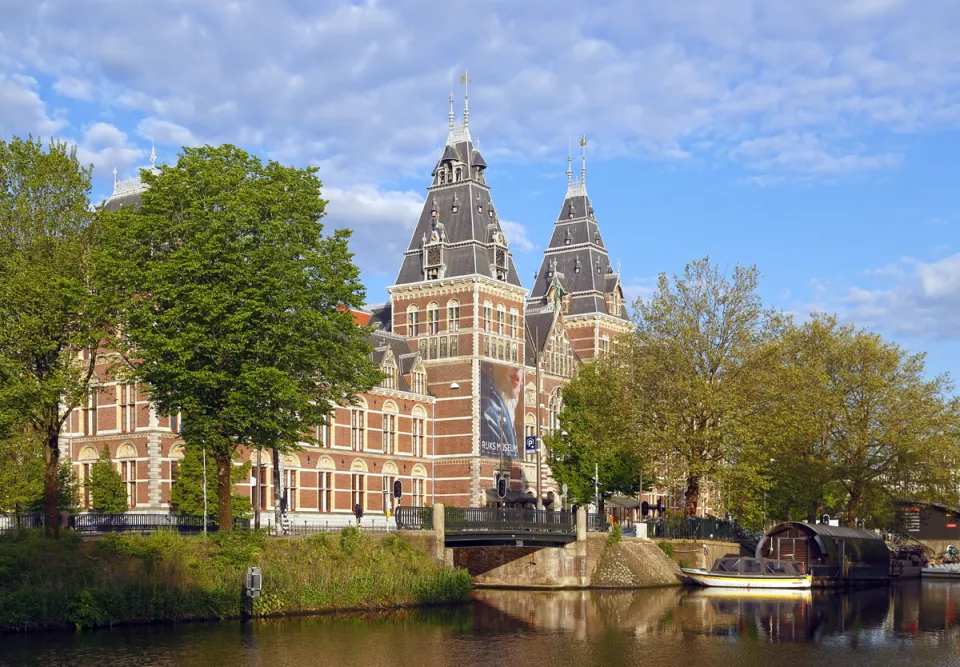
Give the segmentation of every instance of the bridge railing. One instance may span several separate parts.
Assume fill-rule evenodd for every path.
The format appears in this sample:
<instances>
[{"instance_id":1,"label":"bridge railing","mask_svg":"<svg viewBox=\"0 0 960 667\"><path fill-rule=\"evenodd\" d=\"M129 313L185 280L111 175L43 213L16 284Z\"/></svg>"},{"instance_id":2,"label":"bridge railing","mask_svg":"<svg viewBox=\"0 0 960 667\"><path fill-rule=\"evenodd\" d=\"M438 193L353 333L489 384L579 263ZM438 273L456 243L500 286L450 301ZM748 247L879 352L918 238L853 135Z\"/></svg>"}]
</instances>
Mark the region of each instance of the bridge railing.
<instances>
[{"instance_id":1,"label":"bridge railing","mask_svg":"<svg viewBox=\"0 0 960 667\"><path fill-rule=\"evenodd\" d=\"M721 520L714 517L667 517L643 521L647 526L647 534L650 538L673 539L707 539L738 541L743 537L743 532L739 525L734 521Z\"/></svg>"},{"instance_id":2,"label":"bridge railing","mask_svg":"<svg viewBox=\"0 0 960 667\"><path fill-rule=\"evenodd\" d=\"M433 507L410 507L400 506L395 509L395 518L398 530L433 530Z\"/></svg>"},{"instance_id":3,"label":"bridge railing","mask_svg":"<svg viewBox=\"0 0 960 667\"><path fill-rule=\"evenodd\" d=\"M571 512L512 508L469 508L449 507L445 509L444 523L446 531L454 533L475 532L525 532L571 534L576 534L575 520Z\"/></svg>"},{"instance_id":4,"label":"bridge railing","mask_svg":"<svg viewBox=\"0 0 960 667\"><path fill-rule=\"evenodd\" d=\"M587 528L588 532L606 532L610 526L607 515L598 513L587 513Z\"/></svg>"}]
</instances>

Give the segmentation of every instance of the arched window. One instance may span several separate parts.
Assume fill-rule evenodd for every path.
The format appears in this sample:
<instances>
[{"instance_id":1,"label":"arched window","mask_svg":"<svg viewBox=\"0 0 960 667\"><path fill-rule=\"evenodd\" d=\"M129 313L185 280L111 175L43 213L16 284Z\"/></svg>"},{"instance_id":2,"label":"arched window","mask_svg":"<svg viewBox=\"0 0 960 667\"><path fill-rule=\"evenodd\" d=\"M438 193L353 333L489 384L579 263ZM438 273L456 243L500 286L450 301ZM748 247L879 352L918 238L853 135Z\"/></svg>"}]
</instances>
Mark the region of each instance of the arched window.
<instances>
[{"instance_id":1,"label":"arched window","mask_svg":"<svg viewBox=\"0 0 960 667\"><path fill-rule=\"evenodd\" d=\"M455 181L459 183L462 179L463 172L461 167L456 167L455 172Z\"/></svg>"},{"instance_id":2,"label":"arched window","mask_svg":"<svg viewBox=\"0 0 960 667\"><path fill-rule=\"evenodd\" d=\"M329 512L333 511L335 507L334 492L334 482L333 477L336 467L334 462L331 458L324 456L318 462L318 510L321 512Z\"/></svg>"},{"instance_id":3,"label":"arched window","mask_svg":"<svg viewBox=\"0 0 960 667\"><path fill-rule=\"evenodd\" d=\"M442 166L438 171L438 181L440 185L444 185L446 181L446 175L445 170Z\"/></svg>"},{"instance_id":4,"label":"arched window","mask_svg":"<svg viewBox=\"0 0 960 667\"><path fill-rule=\"evenodd\" d=\"M355 459L351 465L351 509L359 505L362 509L366 510L366 478L368 469L366 463L361 459Z\"/></svg>"},{"instance_id":5,"label":"arched window","mask_svg":"<svg viewBox=\"0 0 960 667\"><path fill-rule=\"evenodd\" d=\"M489 333L492 329L492 317L493 319L492 310L492 303L489 301L485 301L483 307L483 323L484 331Z\"/></svg>"},{"instance_id":6,"label":"arched window","mask_svg":"<svg viewBox=\"0 0 960 667\"><path fill-rule=\"evenodd\" d=\"M497 309L497 328L496 332L500 335L505 335L506 331L506 315L505 306L502 304L498 304Z\"/></svg>"},{"instance_id":7,"label":"arched window","mask_svg":"<svg viewBox=\"0 0 960 667\"><path fill-rule=\"evenodd\" d=\"M515 308L511 308L509 320L509 336L514 337L520 337L519 320L519 311Z\"/></svg>"},{"instance_id":8,"label":"arched window","mask_svg":"<svg viewBox=\"0 0 960 667\"><path fill-rule=\"evenodd\" d=\"M172 446L169 454L170 462L170 479L171 483L175 483L178 475L180 461L184 458L185 454L184 443L177 443Z\"/></svg>"},{"instance_id":9,"label":"arched window","mask_svg":"<svg viewBox=\"0 0 960 667\"><path fill-rule=\"evenodd\" d=\"M386 454L393 454L396 448L398 408L391 400L383 404L382 427L382 451Z\"/></svg>"},{"instance_id":10,"label":"arched window","mask_svg":"<svg viewBox=\"0 0 960 667\"><path fill-rule=\"evenodd\" d=\"M419 333L419 308L415 305L410 305L407 309L407 333L408 337L416 337Z\"/></svg>"},{"instance_id":11,"label":"arched window","mask_svg":"<svg viewBox=\"0 0 960 667\"><path fill-rule=\"evenodd\" d=\"M554 434L560 431L560 425L558 416L562 408L562 398L559 389L557 389L551 394L548 405L548 430Z\"/></svg>"},{"instance_id":12,"label":"arched window","mask_svg":"<svg viewBox=\"0 0 960 667\"><path fill-rule=\"evenodd\" d=\"M439 306L436 302L432 302L427 305L427 317L428 335L435 335L439 333Z\"/></svg>"},{"instance_id":13,"label":"arched window","mask_svg":"<svg viewBox=\"0 0 960 667\"><path fill-rule=\"evenodd\" d=\"M447 305L448 319L448 330L451 332L458 332L460 329L460 304L458 300L450 300Z\"/></svg>"},{"instance_id":14,"label":"arched window","mask_svg":"<svg viewBox=\"0 0 960 667\"><path fill-rule=\"evenodd\" d=\"M418 507L424 507L426 504L425 479L427 476L426 470L423 466L418 464L412 469L411 490L411 501L413 506Z\"/></svg>"},{"instance_id":15,"label":"arched window","mask_svg":"<svg viewBox=\"0 0 960 667\"><path fill-rule=\"evenodd\" d=\"M412 439L411 454L417 457L421 457L425 455L426 419L426 411L422 406L416 405L412 412Z\"/></svg>"},{"instance_id":16,"label":"arched window","mask_svg":"<svg viewBox=\"0 0 960 667\"><path fill-rule=\"evenodd\" d=\"M83 509L90 509L90 497L89 488L84 482L90 475L91 470L98 457L97 451L94 447L87 445L80 452L78 456L79 465L79 478L81 494L81 500Z\"/></svg>"},{"instance_id":17,"label":"arched window","mask_svg":"<svg viewBox=\"0 0 960 667\"><path fill-rule=\"evenodd\" d=\"M357 404L351 407L351 448L355 451L361 451L365 450L367 421L366 402L361 398Z\"/></svg>"}]
</instances>

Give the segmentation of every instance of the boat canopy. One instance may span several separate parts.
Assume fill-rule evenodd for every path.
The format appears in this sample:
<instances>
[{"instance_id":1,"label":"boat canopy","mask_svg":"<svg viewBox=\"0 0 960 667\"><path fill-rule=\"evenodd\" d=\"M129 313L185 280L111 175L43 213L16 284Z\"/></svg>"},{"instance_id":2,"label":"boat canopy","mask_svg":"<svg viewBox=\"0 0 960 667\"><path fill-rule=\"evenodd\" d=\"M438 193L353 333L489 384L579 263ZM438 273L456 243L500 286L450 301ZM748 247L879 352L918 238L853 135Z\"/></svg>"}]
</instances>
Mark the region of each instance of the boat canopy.
<instances>
[{"instance_id":1,"label":"boat canopy","mask_svg":"<svg viewBox=\"0 0 960 667\"><path fill-rule=\"evenodd\" d=\"M711 573L718 574L738 574L764 576L802 576L801 571L793 561L788 561L731 556L717 559L714 563Z\"/></svg>"}]
</instances>

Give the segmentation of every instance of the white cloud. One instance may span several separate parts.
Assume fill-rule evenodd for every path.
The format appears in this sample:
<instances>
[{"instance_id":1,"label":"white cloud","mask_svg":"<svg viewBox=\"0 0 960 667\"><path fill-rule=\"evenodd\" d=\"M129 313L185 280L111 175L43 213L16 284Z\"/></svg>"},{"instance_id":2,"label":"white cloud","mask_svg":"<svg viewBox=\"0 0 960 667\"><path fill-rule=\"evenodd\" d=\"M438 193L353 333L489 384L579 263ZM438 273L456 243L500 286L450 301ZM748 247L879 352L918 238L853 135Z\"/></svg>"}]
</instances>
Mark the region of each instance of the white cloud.
<instances>
[{"instance_id":1,"label":"white cloud","mask_svg":"<svg viewBox=\"0 0 960 667\"><path fill-rule=\"evenodd\" d=\"M351 250L355 253L357 263L366 273L385 274L397 270L400 256L407 248L423 206L424 199L416 192L383 190L371 185L362 185L346 189L337 187L324 186L322 193L327 200L325 224L331 229L352 228Z\"/></svg>"},{"instance_id":2,"label":"white cloud","mask_svg":"<svg viewBox=\"0 0 960 667\"><path fill-rule=\"evenodd\" d=\"M960 340L960 253L932 262L924 262L906 258L895 265L882 268L879 275L890 279L888 284L879 288L869 289L850 287L842 301L842 316L860 325L879 328L901 335L915 338L949 340Z\"/></svg>"},{"instance_id":3,"label":"white cloud","mask_svg":"<svg viewBox=\"0 0 960 667\"><path fill-rule=\"evenodd\" d=\"M439 14L427 0L412 0L402 6L370 0L353 4L276 2L266 11L259 3L145 4L135 12L116 12L108 0L79 5L58 1L19 4L5 10L0 60L8 71L28 71L52 78L60 94L97 103L101 114L132 114L170 142L229 141L288 161L338 165L337 183L382 183L424 173L445 133L445 92L452 70L472 65L472 129L484 138L485 153L505 161L562 156L568 135L588 131L593 158L642 153L669 160L707 155L742 161L765 184L788 178L833 178L846 173L894 168L902 160L898 147L879 144L879 129L906 133L960 124L960 52L954 47L960 16L950 3L907 4L901 0L810 0L801 6L791 0L665 3L652 0L610 0L586 6L574 0L532 0L527 3L455 3ZM0 105L0 130L21 131L47 116L34 89L27 116ZM454 63L452 54L471 54L471 62Z\"/></svg>"},{"instance_id":4,"label":"white cloud","mask_svg":"<svg viewBox=\"0 0 960 667\"><path fill-rule=\"evenodd\" d=\"M138 122L136 130L138 135L146 139L154 140L158 143L178 146L197 146L202 143L185 127L172 122L154 117L148 117Z\"/></svg>"},{"instance_id":5,"label":"white cloud","mask_svg":"<svg viewBox=\"0 0 960 667\"><path fill-rule=\"evenodd\" d=\"M634 278L621 282L625 300L630 304L635 303L638 299L647 301L651 299L656 289L656 278Z\"/></svg>"},{"instance_id":6,"label":"white cloud","mask_svg":"<svg viewBox=\"0 0 960 667\"><path fill-rule=\"evenodd\" d=\"M522 253L528 253L533 251L537 248L529 238L527 228L520 223L507 220L500 220L500 224L506 237L512 251Z\"/></svg>"},{"instance_id":7,"label":"white cloud","mask_svg":"<svg viewBox=\"0 0 960 667\"><path fill-rule=\"evenodd\" d=\"M26 137L29 133L48 136L57 132L63 127L64 121L52 117L47 113L46 106L37 91L38 85L34 78L18 74L6 75L0 73L0 138L5 140L14 134Z\"/></svg>"},{"instance_id":8,"label":"white cloud","mask_svg":"<svg viewBox=\"0 0 960 667\"><path fill-rule=\"evenodd\" d=\"M76 142L78 159L83 164L93 164L95 177L104 185L109 177L112 181L112 169L117 168L119 179L136 176L135 164L142 163L148 152L130 143L127 134L114 125L108 123L98 122L85 129L82 138Z\"/></svg>"}]
</instances>

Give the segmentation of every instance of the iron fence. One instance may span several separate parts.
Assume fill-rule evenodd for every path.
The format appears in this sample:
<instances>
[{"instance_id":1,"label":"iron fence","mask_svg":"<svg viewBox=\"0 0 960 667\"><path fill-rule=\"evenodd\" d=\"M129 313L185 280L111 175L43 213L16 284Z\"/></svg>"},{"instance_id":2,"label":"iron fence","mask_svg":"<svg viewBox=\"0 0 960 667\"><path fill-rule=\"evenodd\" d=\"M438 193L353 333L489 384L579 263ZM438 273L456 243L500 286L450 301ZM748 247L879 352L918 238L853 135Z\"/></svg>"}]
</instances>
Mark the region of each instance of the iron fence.
<instances>
[{"instance_id":1,"label":"iron fence","mask_svg":"<svg viewBox=\"0 0 960 667\"><path fill-rule=\"evenodd\" d=\"M445 509L444 522L446 531L453 533L509 531L567 534L575 534L576 529L574 516L570 512L528 509L524 508L468 508L450 507Z\"/></svg>"},{"instance_id":2,"label":"iron fence","mask_svg":"<svg viewBox=\"0 0 960 667\"><path fill-rule=\"evenodd\" d=\"M44 525L44 515L41 513L21 513L23 514L0 515L0 532L4 532L42 528Z\"/></svg>"},{"instance_id":3,"label":"iron fence","mask_svg":"<svg viewBox=\"0 0 960 667\"><path fill-rule=\"evenodd\" d=\"M364 533L385 533L392 530L389 524L383 523L377 524L370 522L365 523L361 522L359 526L354 523L346 524L342 522L324 522L306 521L299 523L291 521L285 530L282 526L278 526L274 534L278 536L305 536L321 534L339 533L346 528L357 528Z\"/></svg>"},{"instance_id":4,"label":"iron fence","mask_svg":"<svg viewBox=\"0 0 960 667\"><path fill-rule=\"evenodd\" d=\"M395 519L398 530L433 530L433 511L432 507L410 507L400 506L395 509Z\"/></svg>"},{"instance_id":5,"label":"iron fence","mask_svg":"<svg viewBox=\"0 0 960 667\"><path fill-rule=\"evenodd\" d=\"M645 520L648 537L664 539L710 539L726 541L740 541L744 536L744 532L735 521L722 520L714 517L666 517Z\"/></svg>"},{"instance_id":6,"label":"iron fence","mask_svg":"<svg viewBox=\"0 0 960 667\"><path fill-rule=\"evenodd\" d=\"M161 514L136 514L132 513L116 514L102 514L87 513L69 516L68 527L78 532L138 532L145 533L163 529L174 530L181 533L201 533L204 528L204 519L200 516ZM235 517L233 521L234 530L250 530L250 519ZM215 519L207 518L207 532L217 531L220 527Z\"/></svg>"},{"instance_id":7,"label":"iron fence","mask_svg":"<svg viewBox=\"0 0 960 667\"><path fill-rule=\"evenodd\" d=\"M587 513L587 528L588 532L605 532L609 530L610 524L607 515L600 513Z\"/></svg>"}]
</instances>

